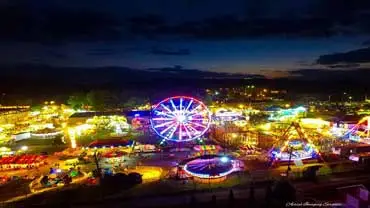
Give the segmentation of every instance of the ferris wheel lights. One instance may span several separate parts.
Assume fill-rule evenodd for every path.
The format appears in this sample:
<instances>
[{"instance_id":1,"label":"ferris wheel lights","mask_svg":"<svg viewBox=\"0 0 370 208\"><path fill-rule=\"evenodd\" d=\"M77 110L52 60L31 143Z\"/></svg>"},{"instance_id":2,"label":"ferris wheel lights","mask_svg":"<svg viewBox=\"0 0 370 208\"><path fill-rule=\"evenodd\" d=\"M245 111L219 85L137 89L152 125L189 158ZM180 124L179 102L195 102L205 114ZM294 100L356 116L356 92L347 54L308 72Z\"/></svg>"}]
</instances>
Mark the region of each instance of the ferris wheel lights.
<instances>
[{"instance_id":1,"label":"ferris wheel lights","mask_svg":"<svg viewBox=\"0 0 370 208\"><path fill-rule=\"evenodd\" d=\"M153 129L159 136L167 140L178 141L188 141L193 140L199 137L205 133L208 129L211 121L211 115L206 106L201 102L195 99L190 97L180 96L168 98L156 105L153 111L153 116L150 121Z\"/></svg>"},{"instance_id":2,"label":"ferris wheel lights","mask_svg":"<svg viewBox=\"0 0 370 208\"><path fill-rule=\"evenodd\" d=\"M182 115L178 115L177 117L177 121L181 123L185 122L187 120L186 116L181 114Z\"/></svg>"}]
</instances>

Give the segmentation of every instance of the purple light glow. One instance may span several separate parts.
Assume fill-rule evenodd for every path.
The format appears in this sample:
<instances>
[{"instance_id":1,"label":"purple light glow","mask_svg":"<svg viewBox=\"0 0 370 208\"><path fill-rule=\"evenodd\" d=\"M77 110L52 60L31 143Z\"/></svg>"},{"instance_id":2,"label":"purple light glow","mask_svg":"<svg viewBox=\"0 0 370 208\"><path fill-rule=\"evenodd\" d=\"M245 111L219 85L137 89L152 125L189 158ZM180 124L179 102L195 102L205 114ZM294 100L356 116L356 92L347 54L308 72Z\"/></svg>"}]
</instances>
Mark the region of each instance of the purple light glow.
<instances>
[{"instance_id":1,"label":"purple light glow","mask_svg":"<svg viewBox=\"0 0 370 208\"><path fill-rule=\"evenodd\" d=\"M184 171L189 175L205 179L212 179L224 177L234 172L239 170L238 165L238 161L233 161L226 157L222 157L216 156L214 158L208 159L197 158L187 163L184 167Z\"/></svg>"}]
</instances>

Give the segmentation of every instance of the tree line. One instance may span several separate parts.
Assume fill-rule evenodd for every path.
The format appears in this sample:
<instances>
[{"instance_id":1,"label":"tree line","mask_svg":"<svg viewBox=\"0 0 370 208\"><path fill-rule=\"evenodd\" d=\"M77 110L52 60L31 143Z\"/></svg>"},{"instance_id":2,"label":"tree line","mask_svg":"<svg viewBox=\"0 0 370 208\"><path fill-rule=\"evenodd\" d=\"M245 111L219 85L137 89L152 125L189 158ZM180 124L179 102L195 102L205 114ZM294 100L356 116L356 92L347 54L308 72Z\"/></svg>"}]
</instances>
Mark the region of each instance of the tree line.
<instances>
[{"instance_id":1,"label":"tree line","mask_svg":"<svg viewBox=\"0 0 370 208\"><path fill-rule=\"evenodd\" d=\"M28 105L38 111L46 101L55 101L56 104L66 104L75 109L83 109L89 107L90 110L102 111L103 110L114 110L131 109L137 106L148 104L155 104L168 97L179 95L189 96L197 98L201 100L209 106L212 102L212 96L206 95L204 89L192 88L169 88L165 90L152 87L152 89L143 90L135 89L114 90L100 89L95 89L83 90L59 94L47 95L42 93L33 96L18 94L5 94L1 96L0 105Z\"/></svg>"},{"instance_id":2,"label":"tree line","mask_svg":"<svg viewBox=\"0 0 370 208\"><path fill-rule=\"evenodd\" d=\"M115 92L103 90L95 90L87 92L76 92L69 96L67 103L70 106L74 109L82 109L91 108L91 110L101 111L104 110L131 109L137 106L144 105L150 103L150 100L148 96L138 93L129 93Z\"/></svg>"}]
</instances>

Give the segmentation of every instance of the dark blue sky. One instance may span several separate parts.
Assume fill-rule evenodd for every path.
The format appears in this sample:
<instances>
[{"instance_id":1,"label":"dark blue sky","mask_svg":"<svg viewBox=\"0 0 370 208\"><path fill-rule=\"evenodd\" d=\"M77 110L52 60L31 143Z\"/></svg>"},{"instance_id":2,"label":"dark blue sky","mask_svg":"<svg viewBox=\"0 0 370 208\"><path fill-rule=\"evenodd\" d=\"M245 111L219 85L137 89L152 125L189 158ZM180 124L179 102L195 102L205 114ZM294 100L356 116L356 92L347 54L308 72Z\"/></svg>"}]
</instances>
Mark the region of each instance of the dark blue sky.
<instances>
[{"instance_id":1,"label":"dark blue sky","mask_svg":"<svg viewBox=\"0 0 370 208\"><path fill-rule=\"evenodd\" d=\"M123 66L136 68L163 67L178 65L188 68L221 72L256 73L271 76L285 76L290 70L311 69L348 69L368 67L370 60L369 37L370 29L370 3L365 0L281 0L277 1L269 0L136 0L129 1L115 0L94 1L82 0L35 0L31 1L9 0L0 2L0 31L5 31L0 34L0 64L36 63L63 66Z\"/></svg>"}]
</instances>

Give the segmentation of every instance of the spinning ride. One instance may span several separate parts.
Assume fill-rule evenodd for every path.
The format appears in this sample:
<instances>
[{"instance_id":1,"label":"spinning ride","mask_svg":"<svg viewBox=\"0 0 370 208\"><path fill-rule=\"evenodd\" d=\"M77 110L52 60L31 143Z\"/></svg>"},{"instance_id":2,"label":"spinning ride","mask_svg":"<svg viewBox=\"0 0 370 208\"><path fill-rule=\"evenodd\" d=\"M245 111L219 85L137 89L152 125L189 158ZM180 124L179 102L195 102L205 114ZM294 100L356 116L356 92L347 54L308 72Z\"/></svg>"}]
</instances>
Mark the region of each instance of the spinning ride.
<instances>
[{"instance_id":1,"label":"spinning ride","mask_svg":"<svg viewBox=\"0 0 370 208\"><path fill-rule=\"evenodd\" d=\"M272 113L268 119L270 121L285 121L294 120L298 118L303 116L306 112L306 108L302 107L296 107L298 108L284 109L280 110L276 112Z\"/></svg>"},{"instance_id":2,"label":"spinning ride","mask_svg":"<svg viewBox=\"0 0 370 208\"><path fill-rule=\"evenodd\" d=\"M281 161L297 160L301 160L314 158L316 153L312 145L302 140L293 140L289 141L288 145L290 149L291 150L285 151L281 151L278 149L272 152L273 157L277 158Z\"/></svg>"},{"instance_id":3,"label":"spinning ride","mask_svg":"<svg viewBox=\"0 0 370 208\"><path fill-rule=\"evenodd\" d=\"M240 166L239 161L235 161L230 158L226 156L210 155L203 156L197 157L185 163L183 169L186 174L193 177L201 182L205 179L206 181L211 180L220 181L226 179L226 176L236 171L240 170Z\"/></svg>"},{"instance_id":4,"label":"spinning ride","mask_svg":"<svg viewBox=\"0 0 370 208\"><path fill-rule=\"evenodd\" d=\"M280 147L274 146L270 152L271 154L272 162L277 161L305 160L308 159L321 158L319 152L315 146L310 139L309 139L303 131L298 123L293 122L285 131L281 138L285 139L284 143ZM297 135L291 133L294 128L297 133ZM293 137L297 138L298 135L298 140Z\"/></svg>"},{"instance_id":5,"label":"spinning ride","mask_svg":"<svg viewBox=\"0 0 370 208\"><path fill-rule=\"evenodd\" d=\"M156 133L159 136L165 140L180 142L191 141L199 138L206 133L209 128L211 121L211 114L207 107L200 101L192 97L180 96L175 97L171 97L164 100L159 103L153 108L151 118L150 120L152 128Z\"/></svg>"},{"instance_id":6,"label":"spinning ride","mask_svg":"<svg viewBox=\"0 0 370 208\"><path fill-rule=\"evenodd\" d=\"M343 139L347 139L352 141L365 143L370 144L370 116L367 116L363 118L355 125L346 132L344 133L342 137Z\"/></svg>"},{"instance_id":7,"label":"spinning ride","mask_svg":"<svg viewBox=\"0 0 370 208\"><path fill-rule=\"evenodd\" d=\"M220 108L215 112L214 117L215 121L228 122L241 120L245 120L245 118L243 118L243 115L241 111L237 110L228 109Z\"/></svg>"}]
</instances>

